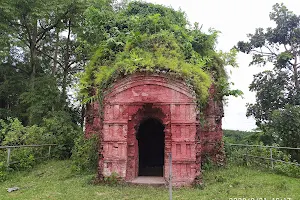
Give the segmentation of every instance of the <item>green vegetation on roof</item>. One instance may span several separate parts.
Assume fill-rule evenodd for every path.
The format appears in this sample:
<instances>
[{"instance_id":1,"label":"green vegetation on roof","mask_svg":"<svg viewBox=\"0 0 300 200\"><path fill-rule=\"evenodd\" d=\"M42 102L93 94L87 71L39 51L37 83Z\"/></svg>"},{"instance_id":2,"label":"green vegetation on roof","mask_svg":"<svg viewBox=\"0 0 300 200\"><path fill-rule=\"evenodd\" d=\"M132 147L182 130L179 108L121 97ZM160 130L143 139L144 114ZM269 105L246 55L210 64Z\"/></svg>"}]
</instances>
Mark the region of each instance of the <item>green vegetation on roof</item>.
<instances>
[{"instance_id":1,"label":"green vegetation on roof","mask_svg":"<svg viewBox=\"0 0 300 200\"><path fill-rule=\"evenodd\" d=\"M170 76L180 78L193 88L196 93L198 102L200 106L205 104L208 97L208 90L213 82L217 87L217 92L216 97L221 100L224 95L239 95L240 91L236 90L230 91L224 66L228 64L236 66L235 59L236 52L234 49L228 53L217 52L215 48L219 31L211 30L207 33L202 32L197 23L191 27L184 13L164 6L140 2L131 2L126 7L115 12L107 25L106 39L101 41L84 73L81 78L81 93L84 97L86 102L94 98L89 93L92 87L98 88L96 96L101 96L103 90L107 89L109 85L121 77L138 72L164 73ZM87 19L95 19L96 12L92 9L86 11Z\"/></svg>"}]
</instances>

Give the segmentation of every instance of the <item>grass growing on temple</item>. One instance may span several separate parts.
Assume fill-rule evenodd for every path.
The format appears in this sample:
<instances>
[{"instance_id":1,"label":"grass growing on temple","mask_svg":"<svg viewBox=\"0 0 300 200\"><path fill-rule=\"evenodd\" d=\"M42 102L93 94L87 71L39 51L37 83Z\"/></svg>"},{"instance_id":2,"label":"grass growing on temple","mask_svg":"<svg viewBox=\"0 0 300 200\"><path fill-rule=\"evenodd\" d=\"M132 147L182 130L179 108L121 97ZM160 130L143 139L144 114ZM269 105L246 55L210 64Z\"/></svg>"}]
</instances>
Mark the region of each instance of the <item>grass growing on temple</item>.
<instances>
[{"instance_id":1,"label":"grass growing on temple","mask_svg":"<svg viewBox=\"0 0 300 200\"><path fill-rule=\"evenodd\" d=\"M52 161L38 166L30 172L14 172L8 181L0 183L0 200L11 199L61 199L65 200L72 199L72 200L93 199L109 200L114 199L168 199L168 188L162 188L135 186L118 186L96 185L91 184L94 174L76 175L70 171L71 163L68 159L64 161ZM223 169L213 170L209 170L204 173L204 180L205 184L204 188L186 188L174 189L173 194L173 199L225 199L242 197L247 198L265 198L269 199L276 198L290 198L294 200L300 199L300 183L299 179L279 175L267 172L241 167L232 166ZM20 190L10 193L7 192L7 188L17 186Z\"/></svg>"}]
</instances>

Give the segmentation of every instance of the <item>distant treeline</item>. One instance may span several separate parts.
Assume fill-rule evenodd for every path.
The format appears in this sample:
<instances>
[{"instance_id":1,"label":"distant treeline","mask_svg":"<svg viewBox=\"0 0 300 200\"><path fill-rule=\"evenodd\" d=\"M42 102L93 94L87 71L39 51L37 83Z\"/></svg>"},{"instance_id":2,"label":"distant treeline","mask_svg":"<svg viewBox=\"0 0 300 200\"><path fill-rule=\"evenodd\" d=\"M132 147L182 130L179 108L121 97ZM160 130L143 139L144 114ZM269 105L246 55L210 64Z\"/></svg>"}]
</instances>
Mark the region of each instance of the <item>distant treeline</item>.
<instances>
[{"instance_id":1,"label":"distant treeline","mask_svg":"<svg viewBox=\"0 0 300 200\"><path fill-rule=\"evenodd\" d=\"M249 144L258 144L262 142L266 145L271 145L273 142L273 140L267 135L262 132L258 131L249 131L231 130L223 130L224 134L224 142L229 143Z\"/></svg>"}]
</instances>

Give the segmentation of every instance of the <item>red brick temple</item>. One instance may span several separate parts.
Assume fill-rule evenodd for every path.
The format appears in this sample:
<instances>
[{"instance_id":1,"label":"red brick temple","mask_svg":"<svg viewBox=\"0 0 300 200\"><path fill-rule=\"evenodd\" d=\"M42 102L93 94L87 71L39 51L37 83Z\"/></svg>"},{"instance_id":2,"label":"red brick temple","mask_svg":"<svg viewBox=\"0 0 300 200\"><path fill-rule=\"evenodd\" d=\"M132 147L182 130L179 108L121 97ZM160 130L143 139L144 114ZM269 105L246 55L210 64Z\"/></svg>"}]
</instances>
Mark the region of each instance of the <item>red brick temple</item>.
<instances>
[{"instance_id":1,"label":"red brick temple","mask_svg":"<svg viewBox=\"0 0 300 200\"><path fill-rule=\"evenodd\" d=\"M102 114L99 111L99 103L95 102L87 106L85 133L88 136L92 134L98 134L100 138L99 157L99 164L98 171L99 177L109 176L113 173L117 173L123 180L130 182L141 176L158 177L162 177L167 185L169 178L169 154L172 153L172 184L176 186L190 185L201 177L201 162L209 156L214 162L222 162L223 156L222 133L222 127L223 107L221 101L215 101L213 97L215 91L212 85L210 89L210 95L206 108L202 111L204 119L199 120L199 112L197 108L195 92L185 84L183 80L175 79L164 75L152 74L134 74L119 80L113 84L111 88L106 91L104 96Z\"/></svg>"}]
</instances>

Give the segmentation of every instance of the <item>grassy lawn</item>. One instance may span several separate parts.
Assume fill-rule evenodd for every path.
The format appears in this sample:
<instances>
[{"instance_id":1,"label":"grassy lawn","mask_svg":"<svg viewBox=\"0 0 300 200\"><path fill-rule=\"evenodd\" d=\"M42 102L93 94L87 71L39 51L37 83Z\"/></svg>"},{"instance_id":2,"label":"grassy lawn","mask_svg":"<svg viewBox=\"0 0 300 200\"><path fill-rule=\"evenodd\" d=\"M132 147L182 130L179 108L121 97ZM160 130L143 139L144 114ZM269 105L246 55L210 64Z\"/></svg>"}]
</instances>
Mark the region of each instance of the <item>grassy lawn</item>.
<instances>
[{"instance_id":1,"label":"grassy lawn","mask_svg":"<svg viewBox=\"0 0 300 200\"><path fill-rule=\"evenodd\" d=\"M10 180L0 183L0 200L11 199L57 199L68 200L99 199L103 200L108 199L149 199L153 200L168 199L168 188L159 188L136 186L113 186L93 185L89 183L93 176L92 174L79 175L75 175L70 172L70 161L49 161L49 162L38 166L30 172L18 172L13 175ZM204 189L184 188L173 190L173 199L196 199L202 200L238 198L266 198L268 200L274 198L289 198L296 200L300 200L300 179L287 177L283 176L242 167L228 167L228 168L215 171L208 171L204 173L204 177L205 185ZM15 186L20 187L20 190L10 193L7 192L7 188Z\"/></svg>"}]
</instances>

